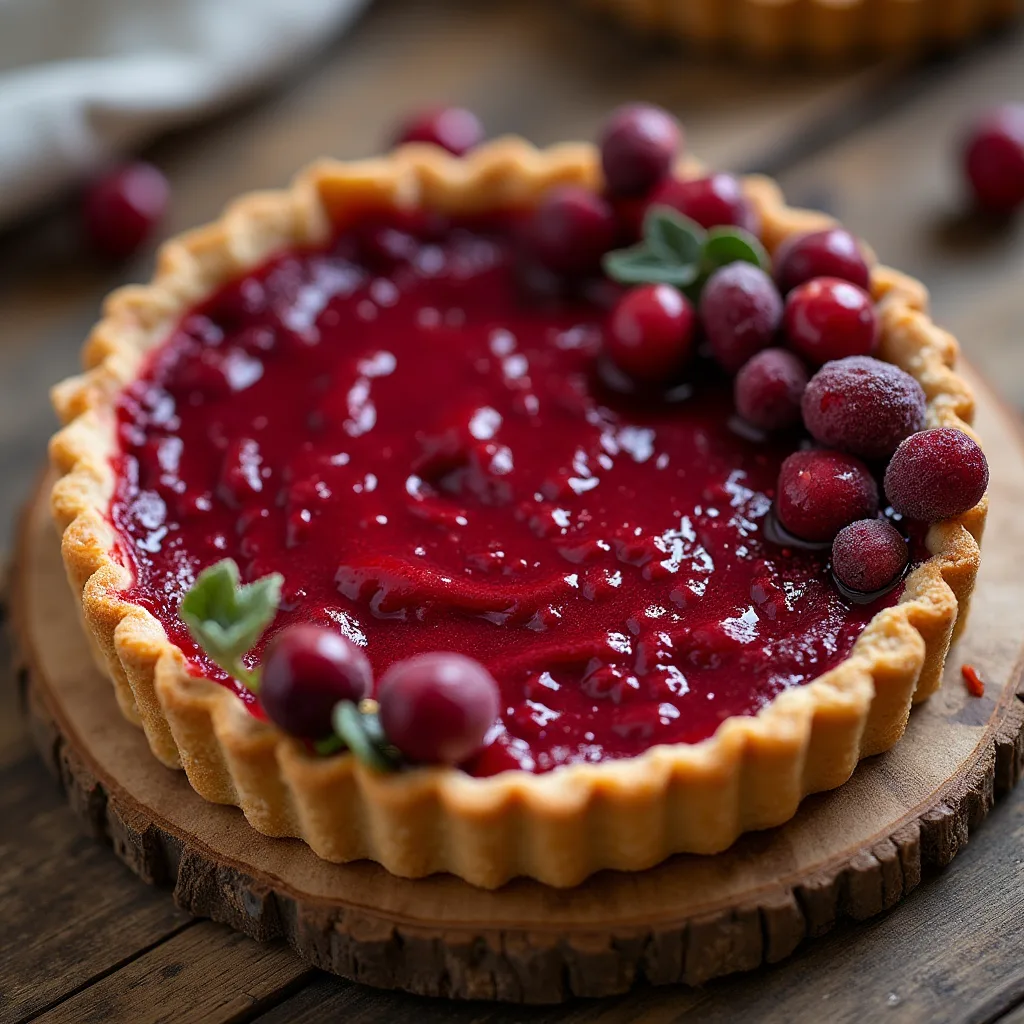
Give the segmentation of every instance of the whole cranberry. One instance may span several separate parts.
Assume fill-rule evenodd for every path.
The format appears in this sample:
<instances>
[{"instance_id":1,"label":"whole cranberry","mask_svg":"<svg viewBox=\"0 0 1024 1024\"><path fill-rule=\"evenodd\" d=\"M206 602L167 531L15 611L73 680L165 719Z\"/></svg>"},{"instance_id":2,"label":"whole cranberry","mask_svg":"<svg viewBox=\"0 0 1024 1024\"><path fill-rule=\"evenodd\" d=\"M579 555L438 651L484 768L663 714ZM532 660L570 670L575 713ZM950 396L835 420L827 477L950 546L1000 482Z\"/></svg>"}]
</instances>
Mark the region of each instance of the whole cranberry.
<instances>
[{"instance_id":1,"label":"whole cranberry","mask_svg":"<svg viewBox=\"0 0 1024 1024\"><path fill-rule=\"evenodd\" d=\"M613 210L606 200L583 187L567 185L555 188L546 195L534 212L527 230L527 242L540 262L550 270L567 275L581 275L598 270L603 254L614 246L617 228Z\"/></svg>"},{"instance_id":2,"label":"whole cranberry","mask_svg":"<svg viewBox=\"0 0 1024 1024\"><path fill-rule=\"evenodd\" d=\"M791 352L778 348L768 348L753 356L740 370L735 379L734 394L737 411L745 420L761 430L774 431L797 426L801 417L801 399L808 382L808 374L802 362Z\"/></svg>"},{"instance_id":3,"label":"whole cranberry","mask_svg":"<svg viewBox=\"0 0 1024 1024\"><path fill-rule=\"evenodd\" d=\"M803 396L802 407L804 422L809 432L822 445L841 449L868 459L889 457L903 439L923 428L926 414L926 396L920 384L909 374L892 364L867 356L853 356L827 363L812 378Z\"/></svg>"},{"instance_id":4,"label":"whole cranberry","mask_svg":"<svg viewBox=\"0 0 1024 1024\"><path fill-rule=\"evenodd\" d=\"M410 760L427 763L460 764L479 750L489 729L499 714L499 694L496 682L483 666L470 659L457 654L431 653L416 656L391 666L380 681L378 692L381 725L388 739Z\"/></svg>"},{"instance_id":5,"label":"whole cranberry","mask_svg":"<svg viewBox=\"0 0 1024 1024\"><path fill-rule=\"evenodd\" d=\"M1024 104L1016 103L1002 106L988 112L972 128L964 150L964 167L968 182L979 205L995 213L1010 213L1024 203Z\"/></svg>"},{"instance_id":6,"label":"whole cranberry","mask_svg":"<svg viewBox=\"0 0 1024 1024\"><path fill-rule=\"evenodd\" d=\"M166 212L170 193L169 183L161 171L149 163L139 161L116 168L95 181L85 193L82 209L83 226L87 237L94 250L103 257L113 260L125 259L139 249L153 234Z\"/></svg>"},{"instance_id":7,"label":"whole cranberry","mask_svg":"<svg viewBox=\"0 0 1024 1024\"><path fill-rule=\"evenodd\" d=\"M796 537L813 542L831 541L843 526L857 520L874 516L878 507L878 490L869 470L861 461L847 454L828 450L810 450L793 453L782 464L777 486L776 513L782 526Z\"/></svg>"},{"instance_id":8,"label":"whole cranberry","mask_svg":"<svg viewBox=\"0 0 1024 1024\"><path fill-rule=\"evenodd\" d=\"M726 371L734 373L755 354L771 345L776 335L783 313L783 302L771 277L758 267L744 262L737 262L721 268L714 272L705 284L699 303L700 319L715 358Z\"/></svg>"},{"instance_id":9,"label":"whole cranberry","mask_svg":"<svg viewBox=\"0 0 1024 1024\"><path fill-rule=\"evenodd\" d=\"M842 586L855 593L874 595L898 582L910 560L907 542L892 524L883 519L873 518L851 523L838 532L832 547L832 573Z\"/></svg>"},{"instance_id":10,"label":"whole cranberry","mask_svg":"<svg viewBox=\"0 0 1024 1024\"><path fill-rule=\"evenodd\" d=\"M784 327L790 347L816 365L854 355L870 355L876 346L878 337L878 320L870 295L860 287L837 278L823 277L805 282L790 292L785 303Z\"/></svg>"},{"instance_id":11,"label":"whole cranberry","mask_svg":"<svg viewBox=\"0 0 1024 1024\"><path fill-rule=\"evenodd\" d=\"M781 245L775 257L775 277L784 295L802 283L818 277L831 277L847 281L867 290L870 282L870 271L860 244L852 234L841 228L831 228L825 230L792 236Z\"/></svg>"},{"instance_id":12,"label":"whole cranberry","mask_svg":"<svg viewBox=\"0 0 1024 1024\"><path fill-rule=\"evenodd\" d=\"M904 516L930 523L960 515L972 508L980 501L988 485L989 470L986 458L979 446L966 434L954 428L935 428L911 435L898 446L884 476L884 492L894 510Z\"/></svg>"},{"instance_id":13,"label":"whole cranberry","mask_svg":"<svg viewBox=\"0 0 1024 1024\"><path fill-rule=\"evenodd\" d=\"M441 147L456 156L462 156L485 139L485 129L477 115L466 108L453 106L429 108L416 114L404 124L396 139L396 144L413 143L429 143Z\"/></svg>"},{"instance_id":14,"label":"whole cranberry","mask_svg":"<svg viewBox=\"0 0 1024 1024\"><path fill-rule=\"evenodd\" d=\"M683 180L670 177L654 188L649 197L649 205L659 205L674 208L705 228L730 225L740 227L756 234L759 226L755 210L744 194L739 180L733 176L722 172L704 178Z\"/></svg>"},{"instance_id":15,"label":"whole cranberry","mask_svg":"<svg viewBox=\"0 0 1024 1024\"><path fill-rule=\"evenodd\" d=\"M332 733L332 709L341 701L357 702L369 695L372 685L371 669L365 654L341 634L333 630L310 624L300 624L285 628L273 639L263 658L259 699L269 719L291 735L310 740L322 739Z\"/></svg>"},{"instance_id":16,"label":"whole cranberry","mask_svg":"<svg viewBox=\"0 0 1024 1024\"><path fill-rule=\"evenodd\" d=\"M678 120L659 106L638 103L625 105L615 110L605 124L600 140L601 161L608 189L614 196L635 196L645 194L668 175L683 146L683 132Z\"/></svg>"},{"instance_id":17,"label":"whole cranberry","mask_svg":"<svg viewBox=\"0 0 1024 1024\"><path fill-rule=\"evenodd\" d=\"M694 311L688 300L674 287L664 284L652 284L631 289L617 304L610 315L606 335L606 351L617 367L636 382L651 384L669 380L681 369L692 349L695 323Z\"/></svg>"}]
</instances>

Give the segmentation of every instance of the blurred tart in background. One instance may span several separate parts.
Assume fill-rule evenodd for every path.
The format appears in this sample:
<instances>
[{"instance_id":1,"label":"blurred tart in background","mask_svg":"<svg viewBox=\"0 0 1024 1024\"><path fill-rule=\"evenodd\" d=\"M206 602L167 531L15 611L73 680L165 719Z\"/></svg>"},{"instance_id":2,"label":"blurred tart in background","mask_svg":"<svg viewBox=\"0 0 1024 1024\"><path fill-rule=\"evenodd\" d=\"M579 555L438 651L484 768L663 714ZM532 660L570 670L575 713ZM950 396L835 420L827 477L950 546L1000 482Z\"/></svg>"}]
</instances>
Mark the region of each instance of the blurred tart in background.
<instances>
[{"instance_id":1,"label":"blurred tart in background","mask_svg":"<svg viewBox=\"0 0 1024 1024\"><path fill-rule=\"evenodd\" d=\"M584 0L590 6L621 19L643 33L673 36L695 46L737 52L769 61L798 57L819 61L873 54L896 54L957 45L993 27L1007 23L1022 12L1019 0Z\"/></svg>"}]
</instances>

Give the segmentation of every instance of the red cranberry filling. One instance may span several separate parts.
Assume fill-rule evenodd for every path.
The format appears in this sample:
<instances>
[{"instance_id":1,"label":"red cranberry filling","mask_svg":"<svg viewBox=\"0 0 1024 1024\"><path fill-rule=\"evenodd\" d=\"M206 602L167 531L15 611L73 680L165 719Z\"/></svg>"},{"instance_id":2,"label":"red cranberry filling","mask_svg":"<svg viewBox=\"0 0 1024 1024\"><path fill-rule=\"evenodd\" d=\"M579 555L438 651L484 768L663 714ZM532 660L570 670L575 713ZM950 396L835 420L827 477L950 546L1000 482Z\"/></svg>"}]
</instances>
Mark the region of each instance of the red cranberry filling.
<instances>
[{"instance_id":1,"label":"red cranberry filling","mask_svg":"<svg viewBox=\"0 0 1024 1024\"><path fill-rule=\"evenodd\" d=\"M198 650L176 612L198 569L230 555L248 580L276 570L285 576L283 609L267 637L300 621L333 628L364 649L378 682L393 662L434 651L456 652L480 661L501 688L500 712L468 768L477 775L636 755L653 744L702 741L727 717L754 714L784 689L806 683L842 660L879 605L850 606L830 582L826 552L780 547L762 533L789 441L757 441L733 428L731 383L707 358L691 361L682 384L662 396L614 393L598 371L606 312L578 290L544 296L524 293L519 260L520 217L443 224L434 217L369 217L326 250L284 253L187 316L120 400L117 486L111 509L124 560L135 572L129 596L151 610L200 671L229 684Z\"/></svg>"}]
</instances>

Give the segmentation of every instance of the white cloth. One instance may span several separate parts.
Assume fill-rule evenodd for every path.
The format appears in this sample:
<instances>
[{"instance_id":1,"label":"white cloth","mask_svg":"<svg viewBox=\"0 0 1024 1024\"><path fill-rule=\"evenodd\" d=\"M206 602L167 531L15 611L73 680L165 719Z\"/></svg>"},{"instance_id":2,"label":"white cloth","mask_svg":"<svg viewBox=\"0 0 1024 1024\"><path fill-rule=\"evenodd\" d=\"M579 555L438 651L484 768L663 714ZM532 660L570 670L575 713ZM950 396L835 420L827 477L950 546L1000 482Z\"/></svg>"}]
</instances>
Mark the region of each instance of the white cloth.
<instances>
[{"instance_id":1,"label":"white cloth","mask_svg":"<svg viewBox=\"0 0 1024 1024\"><path fill-rule=\"evenodd\" d=\"M24 213L46 197L166 128L214 111L286 70L306 53L327 42L368 0L0 0L0 224Z\"/></svg>"}]
</instances>

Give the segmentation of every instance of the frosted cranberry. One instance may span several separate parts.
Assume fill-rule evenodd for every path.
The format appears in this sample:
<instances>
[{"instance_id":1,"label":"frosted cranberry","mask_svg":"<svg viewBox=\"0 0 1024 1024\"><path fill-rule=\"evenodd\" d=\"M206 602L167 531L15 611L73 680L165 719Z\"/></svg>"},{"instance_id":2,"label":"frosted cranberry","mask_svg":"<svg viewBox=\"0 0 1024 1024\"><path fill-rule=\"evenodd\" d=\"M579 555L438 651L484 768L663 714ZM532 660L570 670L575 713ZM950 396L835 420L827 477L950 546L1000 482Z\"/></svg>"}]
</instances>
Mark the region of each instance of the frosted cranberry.
<instances>
[{"instance_id":1,"label":"frosted cranberry","mask_svg":"<svg viewBox=\"0 0 1024 1024\"><path fill-rule=\"evenodd\" d=\"M419 113L406 122L395 141L399 144L415 142L435 144L456 156L461 156L482 142L485 136L485 129L476 114L466 108L456 107L429 108Z\"/></svg>"},{"instance_id":2,"label":"frosted cranberry","mask_svg":"<svg viewBox=\"0 0 1024 1024\"><path fill-rule=\"evenodd\" d=\"M532 216L527 233L527 240L534 253L543 265L557 273L570 275L583 274L598 270L602 256L615 244L616 224L612 208L606 200L583 187L567 185L555 188L546 195Z\"/></svg>"},{"instance_id":3,"label":"frosted cranberry","mask_svg":"<svg viewBox=\"0 0 1024 1024\"><path fill-rule=\"evenodd\" d=\"M923 428L925 420L926 397L919 383L906 372L892 364L867 356L853 356L827 363L812 378L803 397L802 408L805 425L814 438L823 445L841 449L866 458L881 458L889 456L903 439Z\"/></svg>"},{"instance_id":4,"label":"frosted cranberry","mask_svg":"<svg viewBox=\"0 0 1024 1024\"><path fill-rule=\"evenodd\" d=\"M720 268L708 279L701 296L699 306L700 318L715 358L726 371L734 373L754 355L772 344L783 314L783 303L774 282L763 270L748 263L738 262Z\"/></svg>"},{"instance_id":5,"label":"frosted cranberry","mask_svg":"<svg viewBox=\"0 0 1024 1024\"><path fill-rule=\"evenodd\" d=\"M139 161L117 168L95 181L85 194L82 211L84 229L91 245L101 256L116 260L129 257L150 238L166 212L170 191L169 183L160 170L150 164Z\"/></svg>"},{"instance_id":6,"label":"frosted cranberry","mask_svg":"<svg viewBox=\"0 0 1024 1024\"><path fill-rule=\"evenodd\" d=\"M772 431L796 426L801 420L801 399L808 382L807 372L803 364L796 356L784 349L770 348L759 352L743 365L735 380L734 393L737 410L745 420L761 430Z\"/></svg>"},{"instance_id":7,"label":"frosted cranberry","mask_svg":"<svg viewBox=\"0 0 1024 1024\"><path fill-rule=\"evenodd\" d=\"M381 724L388 739L410 760L428 763L459 764L479 750L489 729L499 714L499 695L497 685L485 668L475 661L457 654L433 653L420 655L394 664L381 679L378 691Z\"/></svg>"},{"instance_id":8,"label":"frosted cranberry","mask_svg":"<svg viewBox=\"0 0 1024 1024\"><path fill-rule=\"evenodd\" d=\"M1009 213L1024 203L1024 103L1003 105L987 113L972 129L964 151L964 166L967 179L980 206L997 213Z\"/></svg>"},{"instance_id":9,"label":"frosted cranberry","mask_svg":"<svg viewBox=\"0 0 1024 1024\"><path fill-rule=\"evenodd\" d=\"M361 650L336 631L311 624L300 624L286 628L273 639L263 658L259 699L269 719L291 735L310 740L322 739L332 733L331 717L334 706L341 701L358 702L370 694L372 679L370 664Z\"/></svg>"},{"instance_id":10,"label":"frosted cranberry","mask_svg":"<svg viewBox=\"0 0 1024 1024\"><path fill-rule=\"evenodd\" d=\"M682 180L671 178L664 181L651 192L649 205L661 205L673 208L706 228L727 225L738 226L756 234L758 226L758 218L752 206L743 193L741 184L737 178L729 174L719 173L705 178Z\"/></svg>"},{"instance_id":11,"label":"frosted cranberry","mask_svg":"<svg viewBox=\"0 0 1024 1024\"><path fill-rule=\"evenodd\" d=\"M884 519L873 518L861 520L847 525L837 534L832 547L832 572L840 585L858 594L875 594L888 588L898 581L906 568L909 558L907 543L898 531Z\"/></svg>"},{"instance_id":12,"label":"frosted cranberry","mask_svg":"<svg viewBox=\"0 0 1024 1024\"><path fill-rule=\"evenodd\" d=\"M962 514L975 506L981 499L988 485L989 470L986 458L979 446L963 432L952 428L935 428L912 435L902 442L895 452L885 474L884 485L885 494L894 510L903 515L926 522L935 522Z\"/></svg>"},{"instance_id":13,"label":"frosted cranberry","mask_svg":"<svg viewBox=\"0 0 1024 1024\"><path fill-rule=\"evenodd\" d=\"M866 290L869 286L870 271L859 242L852 234L841 228L830 229L794 236L783 243L775 257L775 276L781 290L786 293L803 283L817 277L833 277L850 282Z\"/></svg>"},{"instance_id":14,"label":"frosted cranberry","mask_svg":"<svg viewBox=\"0 0 1024 1024\"><path fill-rule=\"evenodd\" d=\"M682 368L692 348L695 318L691 303L676 289L664 283L637 287L629 292L618 302L609 319L606 335L606 351L617 367L634 380L643 383L655 383L671 379Z\"/></svg>"},{"instance_id":15,"label":"frosted cranberry","mask_svg":"<svg viewBox=\"0 0 1024 1024\"><path fill-rule=\"evenodd\" d=\"M782 463L777 488L776 513L783 527L797 537L807 541L818 542L832 540L841 528L851 522L876 515L878 505L877 486L868 469L860 460L840 452L821 450L795 452Z\"/></svg>"},{"instance_id":16,"label":"frosted cranberry","mask_svg":"<svg viewBox=\"0 0 1024 1024\"><path fill-rule=\"evenodd\" d=\"M786 299L784 325L790 347L816 365L854 355L870 355L876 346L878 334L877 316L870 295L861 288L838 278L824 277L810 280L791 291Z\"/></svg>"},{"instance_id":17,"label":"frosted cranberry","mask_svg":"<svg viewBox=\"0 0 1024 1024\"><path fill-rule=\"evenodd\" d=\"M682 149L683 133L678 121L661 107L645 104L629 104L616 109L607 121L601 136L600 145L602 165L609 192L619 196L643 195L668 175L676 158Z\"/></svg>"}]
</instances>

